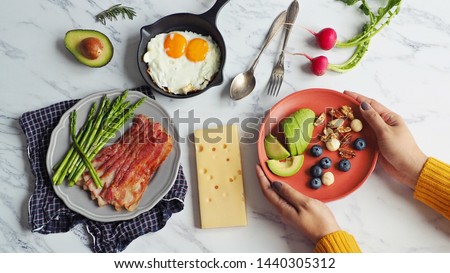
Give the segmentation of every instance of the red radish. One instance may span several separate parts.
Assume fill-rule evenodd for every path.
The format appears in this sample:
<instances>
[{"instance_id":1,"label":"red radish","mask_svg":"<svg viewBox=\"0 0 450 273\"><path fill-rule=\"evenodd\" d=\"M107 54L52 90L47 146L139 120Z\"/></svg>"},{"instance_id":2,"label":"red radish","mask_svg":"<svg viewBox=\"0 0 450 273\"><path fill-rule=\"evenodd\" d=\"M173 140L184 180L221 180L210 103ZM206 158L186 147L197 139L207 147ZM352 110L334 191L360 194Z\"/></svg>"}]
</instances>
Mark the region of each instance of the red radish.
<instances>
[{"instance_id":1,"label":"red radish","mask_svg":"<svg viewBox=\"0 0 450 273\"><path fill-rule=\"evenodd\" d=\"M318 76L321 76L325 74L329 67L328 57L322 55L314 58L312 58L306 54L302 53L294 53L294 55L301 55L307 58L311 63L311 69L312 73Z\"/></svg>"},{"instance_id":2,"label":"red radish","mask_svg":"<svg viewBox=\"0 0 450 273\"><path fill-rule=\"evenodd\" d=\"M317 33L311 30L307 29L308 31L316 37L316 42L319 47L324 50L329 50L334 47L337 41L337 34L335 30L331 28L324 28L324 29Z\"/></svg>"}]
</instances>

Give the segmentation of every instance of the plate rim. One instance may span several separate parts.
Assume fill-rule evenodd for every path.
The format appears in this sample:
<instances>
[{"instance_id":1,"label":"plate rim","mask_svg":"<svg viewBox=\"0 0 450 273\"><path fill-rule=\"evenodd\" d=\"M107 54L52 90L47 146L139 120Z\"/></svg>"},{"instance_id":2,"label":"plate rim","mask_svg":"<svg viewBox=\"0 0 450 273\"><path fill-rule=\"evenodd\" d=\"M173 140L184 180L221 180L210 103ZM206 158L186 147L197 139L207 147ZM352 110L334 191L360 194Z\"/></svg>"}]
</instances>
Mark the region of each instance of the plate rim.
<instances>
[{"instance_id":1,"label":"plate rim","mask_svg":"<svg viewBox=\"0 0 450 273\"><path fill-rule=\"evenodd\" d=\"M132 89L116 89L112 90L93 93L82 98L62 114L57 124L53 129L51 134L47 152L46 153L46 170L51 180L53 175L50 159L51 155L55 150L56 139L58 132L62 130L68 119L70 114L73 110L77 110L90 101L99 100L104 95L114 98L121 94L126 90L128 91L127 99L131 95L139 97L137 99L145 98L145 102L152 106L165 115L164 118L167 118L168 124L168 131L172 130L173 144L172 154L174 151L174 159L172 163L174 171L170 174L170 178L163 189L159 193L159 197L154 199L151 203L143 208L137 208L133 211L120 214L106 216L104 215L99 215L79 207L66 198L67 194L60 187L64 185L54 185L50 180L50 182L55 193L69 209L91 220L102 222L109 222L129 220L134 218L150 210L156 206L172 188L177 178L180 164L181 164L181 148L178 139L178 130L173 124L172 119L165 108L160 104L142 92ZM86 196L86 201L96 202L94 200L90 200L88 196ZM141 105L136 110L143 106Z\"/></svg>"},{"instance_id":2,"label":"plate rim","mask_svg":"<svg viewBox=\"0 0 450 273\"><path fill-rule=\"evenodd\" d=\"M259 130L257 145L258 159L258 164L264 163L262 160L263 157L267 157L267 155L261 155L260 150L260 146L265 137L266 125L267 119L270 118L272 112L290 98L294 96L298 96L299 93L324 92L329 93L340 96L345 96L343 93L333 89L318 87L320 88L310 88L298 90L290 94L283 98L272 106L266 113L261 123ZM377 164L378 159L379 155L379 150L375 148L374 152L373 161L368 171L364 176L361 181L345 194L340 196L335 197L323 198L317 199L323 202L329 202L338 200L344 198L348 196L362 186L373 172ZM349 100L358 105L359 105L358 101L351 97L344 97ZM267 177L269 171L267 167L262 167L262 169Z\"/></svg>"}]
</instances>

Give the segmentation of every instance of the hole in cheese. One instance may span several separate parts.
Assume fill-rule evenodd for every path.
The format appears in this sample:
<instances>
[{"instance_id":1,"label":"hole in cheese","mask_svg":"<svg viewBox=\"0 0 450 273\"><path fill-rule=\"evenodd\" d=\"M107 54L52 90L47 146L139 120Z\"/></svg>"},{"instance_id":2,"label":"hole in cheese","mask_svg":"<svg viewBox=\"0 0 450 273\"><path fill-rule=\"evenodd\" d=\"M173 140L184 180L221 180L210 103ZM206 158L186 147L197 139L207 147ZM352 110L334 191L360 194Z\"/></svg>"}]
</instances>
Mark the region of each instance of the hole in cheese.
<instances>
[{"instance_id":1,"label":"hole in cheese","mask_svg":"<svg viewBox=\"0 0 450 273\"><path fill-rule=\"evenodd\" d=\"M214 187L216 190L220 188L218 187L220 186L216 185Z\"/></svg>"},{"instance_id":2,"label":"hole in cheese","mask_svg":"<svg viewBox=\"0 0 450 273\"><path fill-rule=\"evenodd\" d=\"M204 149L203 145L199 145L198 148L198 152L202 152Z\"/></svg>"},{"instance_id":3,"label":"hole in cheese","mask_svg":"<svg viewBox=\"0 0 450 273\"><path fill-rule=\"evenodd\" d=\"M212 151L215 152L216 150L215 146L214 148L213 146Z\"/></svg>"}]
</instances>

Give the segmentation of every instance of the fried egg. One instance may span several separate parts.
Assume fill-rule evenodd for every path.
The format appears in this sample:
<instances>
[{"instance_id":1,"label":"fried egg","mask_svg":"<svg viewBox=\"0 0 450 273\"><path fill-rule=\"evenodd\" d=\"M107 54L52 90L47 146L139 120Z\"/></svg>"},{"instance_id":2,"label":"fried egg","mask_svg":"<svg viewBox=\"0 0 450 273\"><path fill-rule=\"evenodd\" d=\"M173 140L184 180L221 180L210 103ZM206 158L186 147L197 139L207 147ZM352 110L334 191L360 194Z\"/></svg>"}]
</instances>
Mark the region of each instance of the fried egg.
<instances>
[{"instance_id":1,"label":"fried egg","mask_svg":"<svg viewBox=\"0 0 450 273\"><path fill-rule=\"evenodd\" d=\"M174 32L158 34L147 43L147 51L143 57L144 62L148 65L147 71L156 85L170 93L177 94L186 94L190 92L204 89L217 73L220 65L220 51L217 45L210 36L205 36L189 31L174 31Z\"/></svg>"}]
</instances>

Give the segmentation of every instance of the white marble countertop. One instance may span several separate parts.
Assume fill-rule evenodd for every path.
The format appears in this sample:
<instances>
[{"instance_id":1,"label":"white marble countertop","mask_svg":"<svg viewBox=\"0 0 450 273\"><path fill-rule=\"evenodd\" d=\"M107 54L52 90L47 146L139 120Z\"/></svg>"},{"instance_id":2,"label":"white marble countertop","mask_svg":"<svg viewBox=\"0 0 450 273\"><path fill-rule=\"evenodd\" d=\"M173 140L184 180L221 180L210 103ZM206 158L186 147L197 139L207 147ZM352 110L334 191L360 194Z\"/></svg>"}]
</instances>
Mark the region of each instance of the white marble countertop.
<instances>
[{"instance_id":1,"label":"white marble countertop","mask_svg":"<svg viewBox=\"0 0 450 273\"><path fill-rule=\"evenodd\" d=\"M130 88L144 84L135 64L140 27L152 23L163 16L179 12L203 13L213 5L214 0L164 1L118 1L134 8L138 16L133 20L120 20L103 24L94 21L95 14L117 3L117 1L92 1L44 0L38 1L16 0L2 6L2 15L0 19L0 171L0 252L89 252L91 240L81 225L66 233L47 235L32 233L28 224L28 200L34 188L33 180L26 154L26 142L18 121L21 114L64 100L79 98L104 90ZM314 87L357 91L377 99L403 116L423 151L449 163L450 102L450 2L443 0L427 1L415 0L403 1L401 13L373 39L368 52L361 64L346 74L330 72L321 77L312 76L305 67L307 63L303 57L287 55L286 60L286 76L278 98L266 96L264 90L281 41L280 36L268 47L256 70L257 88L249 97L237 102L230 100L227 94L232 78L246 69L255 56L273 19L290 4L290 0L264 0L242 1L232 0L218 13L217 24L226 42L227 52L223 84L199 96L185 100L174 100L157 94L157 101L165 107L169 113L186 117L191 110L202 121L193 128L179 127L180 136L187 136L207 118L215 117L225 122L233 118L262 117L265 111L282 98L298 90ZM184 210L174 215L162 230L142 236L131 243L124 252L310 252L314 247L306 238L282 222L274 209L264 198L257 184L254 168L257 161L256 144L241 144L249 224L245 227L204 230L199 228L198 196L196 192L196 178L193 148L190 143L182 143L182 160L189 187ZM329 203L342 228L354 234L364 252L450 252L450 223L431 209L413 199L411 191L390 178L378 166L361 188L343 199ZM313 45L311 35L302 27L308 27L315 30L330 26L334 27L341 37L348 38L355 34L366 18L355 8L346 6L339 1L317 0L313 1L300 1L300 13L292 32L288 47L289 51L306 52L314 56L323 53ZM111 37L115 50L113 60L104 68L92 69L77 63L64 47L63 39L66 31L77 28L96 29ZM351 54L351 50L336 49L324 54L336 64Z\"/></svg>"}]
</instances>

